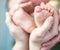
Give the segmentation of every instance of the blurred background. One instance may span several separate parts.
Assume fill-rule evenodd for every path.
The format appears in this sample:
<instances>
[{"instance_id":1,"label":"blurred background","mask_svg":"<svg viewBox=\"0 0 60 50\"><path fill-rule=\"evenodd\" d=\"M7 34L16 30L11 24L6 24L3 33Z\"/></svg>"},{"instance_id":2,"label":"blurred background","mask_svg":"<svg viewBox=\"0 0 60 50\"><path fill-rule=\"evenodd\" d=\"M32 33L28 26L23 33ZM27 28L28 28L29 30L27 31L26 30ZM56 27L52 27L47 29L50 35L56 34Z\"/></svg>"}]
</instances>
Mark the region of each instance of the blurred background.
<instances>
[{"instance_id":1,"label":"blurred background","mask_svg":"<svg viewBox=\"0 0 60 50\"><path fill-rule=\"evenodd\" d=\"M13 45L14 40L13 39L10 35L9 31L5 23L5 18L6 18L5 14L7 10L7 4L8 0L0 0L0 50L11 50L11 49Z\"/></svg>"},{"instance_id":2,"label":"blurred background","mask_svg":"<svg viewBox=\"0 0 60 50\"><path fill-rule=\"evenodd\" d=\"M6 18L5 14L8 9L7 10L8 0L0 0L0 50L11 50L13 46L14 42L14 40L12 36L11 36L7 27L5 23L5 18ZM60 5L60 0L53 0L49 2L54 6L54 7L58 9ZM58 43L50 50L60 50L60 43Z\"/></svg>"}]
</instances>

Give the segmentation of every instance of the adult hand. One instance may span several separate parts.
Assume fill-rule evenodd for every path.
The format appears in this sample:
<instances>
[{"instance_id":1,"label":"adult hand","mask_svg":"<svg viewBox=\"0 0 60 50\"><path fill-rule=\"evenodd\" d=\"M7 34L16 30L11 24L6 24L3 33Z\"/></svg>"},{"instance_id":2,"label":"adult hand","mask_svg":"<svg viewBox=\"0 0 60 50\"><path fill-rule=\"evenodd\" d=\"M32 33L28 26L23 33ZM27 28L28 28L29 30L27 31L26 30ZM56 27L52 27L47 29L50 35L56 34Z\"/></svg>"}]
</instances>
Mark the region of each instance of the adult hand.
<instances>
[{"instance_id":1,"label":"adult hand","mask_svg":"<svg viewBox=\"0 0 60 50\"><path fill-rule=\"evenodd\" d=\"M11 24L10 23L10 25L11 25Z\"/></svg>"},{"instance_id":2,"label":"adult hand","mask_svg":"<svg viewBox=\"0 0 60 50\"><path fill-rule=\"evenodd\" d=\"M48 29L49 31L53 23L53 17L48 17L44 23L40 28L37 28L33 30L30 36L29 44L30 48L30 50L41 50L41 46L42 48L41 44L45 41L44 37L45 39L46 34L48 31Z\"/></svg>"},{"instance_id":3,"label":"adult hand","mask_svg":"<svg viewBox=\"0 0 60 50\"><path fill-rule=\"evenodd\" d=\"M41 50L50 50L54 45L55 47L56 43L60 42L60 32L58 35L49 41L43 44L42 43L42 47Z\"/></svg>"},{"instance_id":4,"label":"adult hand","mask_svg":"<svg viewBox=\"0 0 60 50\"><path fill-rule=\"evenodd\" d=\"M58 35L55 36L57 37L55 37L49 41L45 43L42 44L42 46L41 50L50 50L55 44L56 46L56 43L60 42L60 23L59 26L59 30ZM59 17L57 18L60 18L60 9L59 12Z\"/></svg>"},{"instance_id":5,"label":"adult hand","mask_svg":"<svg viewBox=\"0 0 60 50\"><path fill-rule=\"evenodd\" d=\"M34 25L33 27L35 27L34 23L32 23L33 22L33 19L32 19L33 17L30 16L30 15L26 15L26 14L29 14L27 12L25 13L25 11L24 11L27 7L29 7L30 2L29 4L26 4L26 3L22 4L22 6L18 4L17 4L13 8L11 8L11 10L8 13L6 13L6 23L10 31L12 36L13 36L16 42L15 46L13 47L13 50L28 50L29 47L28 46L29 44L28 43L29 43L29 40L28 40L29 39L28 33L27 32L29 32L29 30L27 28L29 27L29 29L31 28L32 29L32 26L31 27L29 27L31 24L32 23ZM18 21L24 24L23 25L25 25L23 29L22 27L16 24L13 20L13 16L16 11L18 11L18 9L22 11L20 11L22 14L17 14L20 15L20 16L17 17L19 19L18 17L23 17L22 19L27 19L28 18L28 20L27 21L24 21L24 20L21 21ZM27 29L27 31L24 30L24 28ZM28 16L30 17L28 18ZM29 22L31 23L29 24ZM26 17L26 18L23 18ZM23 16L24 15L24 17ZM30 18L32 18L30 19ZM25 23L25 22L27 22ZM28 23L26 24L26 23ZM26 28L25 27L26 26ZM31 19L32 19L32 20Z\"/></svg>"},{"instance_id":6,"label":"adult hand","mask_svg":"<svg viewBox=\"0 0 60 50\"><path fill-rule=\"evenodd\" d=\"M31 36L30 36L30 47L31 47L31 50L39 50L40 48L43 49L43 46L41 46L41 43L49 41L49 39L50 39L56 36L56 35L58 35L58 23L59 23L58 15L57 12L55 11L55 9L53 9L52 7L49 8L53 9L54 12L53 17L54 17L54 22L53 22L53 26L51 27L51 29L47 29L45 30L46 32L43 31L42 30L46 28L46 26L49 26L48 24L46 24L45 28L42 29L43 26L42 27L40 27L32 31ZM39 19L36 16L37 20ZM38 11L38 14L40 11ZM38 21L38 24L39 24L39 21ZM45 45L44 47L46 47ZM49 5L49 4L46 4ZM31 39L33 39L31 40ZM39 42L41 42L39 43ZM36 14L37 15L37 14ZM47 30L47 31L46 30ZM48 33L47 33L48 32ZM45 36L44 35L45 35ZM32 44L31 44L32 43ZM53 43L54 44L54 43ZM53 46L53 45L52 46ZM42 48L41 48L42 47Z\"/></svg>"},{"instance_id":7,"label":"adult hand","mask_svg":"<svg viewBox=\"0 0 60 50\"><path fill-rule=\"evenodd\" d=\"M29 42L28 38L28 34L19 26L15 25L15 24L12 20L12 18L10 14L8 13L6 13L6 23L12 36L13 36L16 41L16 43L12 50L28 50L28 40Z\"/></svg>"}]
</instances>

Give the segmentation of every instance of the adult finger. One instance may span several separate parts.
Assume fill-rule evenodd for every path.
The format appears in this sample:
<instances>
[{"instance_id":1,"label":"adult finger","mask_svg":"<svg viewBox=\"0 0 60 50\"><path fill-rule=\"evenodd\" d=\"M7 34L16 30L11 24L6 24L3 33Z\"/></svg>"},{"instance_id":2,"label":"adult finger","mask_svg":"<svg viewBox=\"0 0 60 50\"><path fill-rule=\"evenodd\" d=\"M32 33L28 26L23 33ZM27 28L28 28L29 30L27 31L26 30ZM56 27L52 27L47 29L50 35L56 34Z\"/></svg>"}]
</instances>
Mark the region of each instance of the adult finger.
<instances>
[{"instance_id":1,"label":"adult finger","mask_svg":"<svg viewBox=\"0 0 60 50\"><path fill-rule=\"evenodd\" d=\"M6 15L6 21L5 21L8 27L9 28L16 27L11 18L10 14L7 12Z\"/></svg>"},{"instance_id":2,"label":"adult finger","mask_svg":"<svg viewBox=\"0 0 60 50\"><path fill-rule=\"evenodd\" d=\"M42 28L44 31L48 31L51 27L54 21L54 19L51 15L50 17L48 17L42 26Z\"/></svg>"},{"instance_id":3,"label":"adult finger","mask_svg":"<svg viewBox=\"0 0 60 50\"><path fill-rule=\"evenodd\" d=\"M15 11L19 9L19 5L16 3L10 10L9 12L11 16L12 15L13 15Z\"/></svg>"},{"instance_id":4,"label":"adult finger","mask_svg":"<svg viewBox=\"0 0 60 50\"><path fill-rule=\"evenodd\" d=\"M36 28L36 29L32 31L30 38L31 39L33 40L31 41L37 41L35 40L37 37L43 38L46 34L48 30L49 30L53 23L53 17L48 17L44 23L42 27L38 28ZM43 32L43 36L42 34ZM39 39L40 38L38 38L38 39Z\"/></svg>"},{"instance_id":5,"label":"adult finger","mask_svg":"<svg viewBox=\"0 0 60 50\"><path fill-rule=\"evenodd\" d=\"M54 23L52 28L50 32L50 33L54 34L54 36L58 34L58 28L59 20L58 15L56 11L54 11L54 16L53 14L54 18Z\"/></svg>"}]
</instances>

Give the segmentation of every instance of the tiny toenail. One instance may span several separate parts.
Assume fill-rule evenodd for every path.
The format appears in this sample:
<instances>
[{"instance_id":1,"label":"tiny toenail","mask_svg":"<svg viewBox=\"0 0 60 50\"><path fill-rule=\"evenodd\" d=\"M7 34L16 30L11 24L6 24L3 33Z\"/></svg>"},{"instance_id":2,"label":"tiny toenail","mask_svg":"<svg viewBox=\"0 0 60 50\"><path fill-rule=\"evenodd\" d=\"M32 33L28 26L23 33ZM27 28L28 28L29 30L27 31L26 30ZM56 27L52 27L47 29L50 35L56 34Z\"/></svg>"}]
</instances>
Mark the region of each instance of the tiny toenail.
<instances>
[{"instance_id":1,"label":"tiny toenail","mask_svg":"<svg viewBox=\"0 0 60 50\"><path fill-rule=\"evenodd\" d=\"M41 10L39 6L35 8L36 12L41 12Z\"/></svg>"}]
</instances>

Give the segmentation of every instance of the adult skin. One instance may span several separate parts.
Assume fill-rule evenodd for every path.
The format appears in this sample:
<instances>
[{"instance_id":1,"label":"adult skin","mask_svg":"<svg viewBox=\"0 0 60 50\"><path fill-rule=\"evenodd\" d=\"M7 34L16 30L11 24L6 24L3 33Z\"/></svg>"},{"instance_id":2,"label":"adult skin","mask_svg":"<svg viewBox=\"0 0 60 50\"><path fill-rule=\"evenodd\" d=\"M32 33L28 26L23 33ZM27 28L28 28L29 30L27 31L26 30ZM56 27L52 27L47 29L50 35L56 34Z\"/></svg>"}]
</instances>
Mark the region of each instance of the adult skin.
<instances>
[{"instance_id":1,"label":"adult skin","mask_svg":"<svg viewBox=\"0 0 60 50\"><path fill-rule=\"evenodd\" d=\"M27 48L29 48L28 44L29 45L28 41L29 43L28 38L29 38L27 33L19 26L15 25L13 21L11 20L11 16L9 14L8 12L6 15L6 23L11 33L11 34L14 38L16 42L16 43L12 50L30 50ZM42 27L41 30L42 28L41 32L42 30L42 33L50 29L51 26L53 22L53 18L49 17L50 18L47 18ZM52 22L51 23L51 21L52 21ZM24 23L25 25L25 22ZM46 26L46 24L47 24L47 25ZM27 27L28 27L28 26L27 25ZM33 37L34 37L34 36L33 35Z\"/></svg>"},{"instance_id":2,"label":"adult skin","mask_svg":"<svg viewBox=\"0 0 60 50\"><path fill-rule=\"evenodd\" d=\"M41 50L50 50L54 45L56 45L56 43L60 42L60 24L59 24L59 32L58 32L59 34L54 38L51 41L46 42L46 43L42 44L43 47L41 48ZM60 9L59 9L59 20L60 20ZM60 23L60 22L59 23Z\"/></svg>"},{"instance_id":3,"label":"adult skin","mask_svg":"<svg viewBox=\"0 0 60 50\"><path fill-rule=\"evenodd\" d=\"M32 0L34 3L36 2L36 0ZM38 5L37 3L36 5ZM51 40L50 42L52 42ZM26 0L23 0L24 1ZM40 1L41 0L39 0L39 1ZM43 0L43 1L44 1L45 0ZM46 3L46 2L45 1L45 3ZM9 26L8 25L8 27L9 27ZM48 41L48 43L49 43L49 42ZM47 44L47 46L48 46L48 45ZM51 46L51 45L50 44L50 46ZM44 46L44 48L45 48L45 47ZM21 1L22 1L22 0L21 0ZM34 1L35 1L35 2L34 2ZM35 5L35 4L34 4L34 5Z\"/></svg>"}]
</instances>

